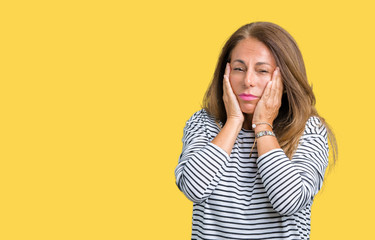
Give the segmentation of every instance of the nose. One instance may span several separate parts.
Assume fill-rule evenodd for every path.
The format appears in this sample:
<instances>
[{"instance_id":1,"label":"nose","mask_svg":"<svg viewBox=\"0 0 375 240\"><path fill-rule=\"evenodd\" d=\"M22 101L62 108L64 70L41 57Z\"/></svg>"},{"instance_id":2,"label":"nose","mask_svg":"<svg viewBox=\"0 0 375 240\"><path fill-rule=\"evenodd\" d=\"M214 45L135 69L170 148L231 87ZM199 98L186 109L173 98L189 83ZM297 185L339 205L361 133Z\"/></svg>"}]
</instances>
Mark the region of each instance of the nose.
<instances>
[{"instance_id":1,"label":"nose","mask_svg":"<svg viewBox=\"0 0 375 240\"><path fill-rule=\"evenodd\" d=\"M251 70L247 71L244 81L244 86L247 87L254 87L256 79L255 79L256 77L254 71L249 71Z\"/></svg>"}]
</instances>

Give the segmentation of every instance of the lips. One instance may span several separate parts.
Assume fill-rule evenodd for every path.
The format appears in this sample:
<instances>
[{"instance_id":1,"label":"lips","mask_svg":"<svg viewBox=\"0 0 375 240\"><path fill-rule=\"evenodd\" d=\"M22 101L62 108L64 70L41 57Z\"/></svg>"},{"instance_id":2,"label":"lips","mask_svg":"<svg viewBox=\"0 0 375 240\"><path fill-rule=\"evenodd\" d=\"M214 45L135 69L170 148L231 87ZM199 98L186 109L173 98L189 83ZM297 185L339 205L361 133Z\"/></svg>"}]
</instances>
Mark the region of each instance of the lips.
<instances>
[{"instance_id":1,"label":"lips","mask_svg":"<svg viewBox=\"0 0 375 240\"><path fill-rule=\"evenodd\" d=\"M239 97L244 100L247 101L255 100L259 98L260 97L251 94L247 94L243 93L244 94L240 94Z\"/></svg>"}]
</instances>

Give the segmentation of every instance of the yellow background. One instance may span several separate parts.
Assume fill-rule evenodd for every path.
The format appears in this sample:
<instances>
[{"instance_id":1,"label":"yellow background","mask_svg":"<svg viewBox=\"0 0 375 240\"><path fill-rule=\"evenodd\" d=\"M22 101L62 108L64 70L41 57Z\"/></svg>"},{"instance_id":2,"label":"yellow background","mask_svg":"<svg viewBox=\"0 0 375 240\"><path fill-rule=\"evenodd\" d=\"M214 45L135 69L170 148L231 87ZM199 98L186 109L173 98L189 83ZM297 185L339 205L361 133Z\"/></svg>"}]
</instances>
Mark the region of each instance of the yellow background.
<instances>
[{"instance_id":1,"label":"yellow background","mask_svg":"<svg viewBox=\"0 0 375 240\"><path fill-rule=\"evenodd\" d=\"M319 111L333 127L339 143L339 161L328 177L323 189L316 198L312 212L312 239L369 239L373 236L374 218L374 104L375 70L374 5L368 1L252 1L163 1L3 1L0 5L0 78L1 136L0 153L0 239L189 239L191 232L191 217L192 205L175 186L174 172L182 146L182 131L186 121L200 106L203 95L211 79L220 50L229 36L242 25L254 21L270 21L279 24L294 36L303 54L309 79L313 84Z\"/></svg>"}]
</instances>

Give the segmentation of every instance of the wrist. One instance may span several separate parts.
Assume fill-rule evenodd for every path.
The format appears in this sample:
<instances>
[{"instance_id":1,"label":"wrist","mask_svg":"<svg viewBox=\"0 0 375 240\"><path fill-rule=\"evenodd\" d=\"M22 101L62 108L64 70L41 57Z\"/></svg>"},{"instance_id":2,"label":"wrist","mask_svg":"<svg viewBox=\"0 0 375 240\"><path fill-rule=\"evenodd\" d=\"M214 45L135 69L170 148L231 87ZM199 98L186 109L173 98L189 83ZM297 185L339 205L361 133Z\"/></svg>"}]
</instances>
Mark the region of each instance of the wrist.
<instances>
[{"instance_id":1,"label":"wrist","mask_svg":"<svg viewBox=\"0 0 375 240\"><path fill-rule=\"evenodd\" d=\"M253 130L254 128L255 130L256 126L261 125L268 125L272 130L273 128L272 123L269 123L265 121L263 122L256 122L254 121L252 125Z\"/></svg>"},{"instance_id":2,"label":"wrist","mask_svg":"<svg viewBox=\"0 0 375 240\"><path fill-rule=\"evenodd\" d=\"M238 133L241 129L243 124L243 120L239 118L228 118L225 124L225 126L230 126L228 127L233 128L237 130Z\"/></svg>"},{"instance_id":3,"label":"wrist","mask_svg":"<svg viewBox=\"0 0 375 240\"><path fill-rule=\"evenodd\" d=\"M265 124L260 124L262 125L255 125L257 126L253 129L256 135L258 133L261 131L273 131L273 130L270 126Z\"/></svg>"},{"instance_id":4,"label":"wrist","mask_svg":"<svg viewBox=\"0 0 375 240\"><path fill-rule=\"evenodd\" d=\"M238 124L242 126L242 125L244 121L244 117L228 117L227 120L227 122L232 122L230 123Z\"/></svg>"},{"instance_id":5,"label":"wrist","mask_svg":"<svg viewBox=\"0 0 375 240\"><path fill-rule=\"evenodd\" d=\"M273 121L267 120L261 120L253 119L252 122L252 128L255 132L256 133L260 131L272 131L273 129Z\"/></svg>"}]
</instances>

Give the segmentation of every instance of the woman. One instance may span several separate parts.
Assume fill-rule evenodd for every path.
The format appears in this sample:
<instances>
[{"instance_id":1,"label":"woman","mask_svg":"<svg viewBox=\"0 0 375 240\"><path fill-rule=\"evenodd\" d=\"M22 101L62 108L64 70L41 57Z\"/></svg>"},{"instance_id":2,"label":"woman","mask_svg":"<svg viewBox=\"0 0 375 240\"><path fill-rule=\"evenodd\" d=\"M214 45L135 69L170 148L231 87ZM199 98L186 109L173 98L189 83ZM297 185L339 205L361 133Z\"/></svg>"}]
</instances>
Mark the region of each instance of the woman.
<instances>
[{"instance_id":1,"label":"woman","mask_svg":"<svg viewBox=\"0 0 375 240\"><path fill-rule=\"evenodd\" d=\"M207 91L204 100L204 108L196 113L188 120L184 129L183 148L175 173L177 186L193 203L193 216L192 239L309 239L310 231L310 212L314 197L321 187L328 162L328 139L330 139L334 161L337 152L335 138L323 118L319 116L315 108L315 98L307 79L302 56L294 39L282 28L272 23L264 22L255 22L239 28L226 43L219 58L212 82Z\"/></svg>"}]
</instances>

